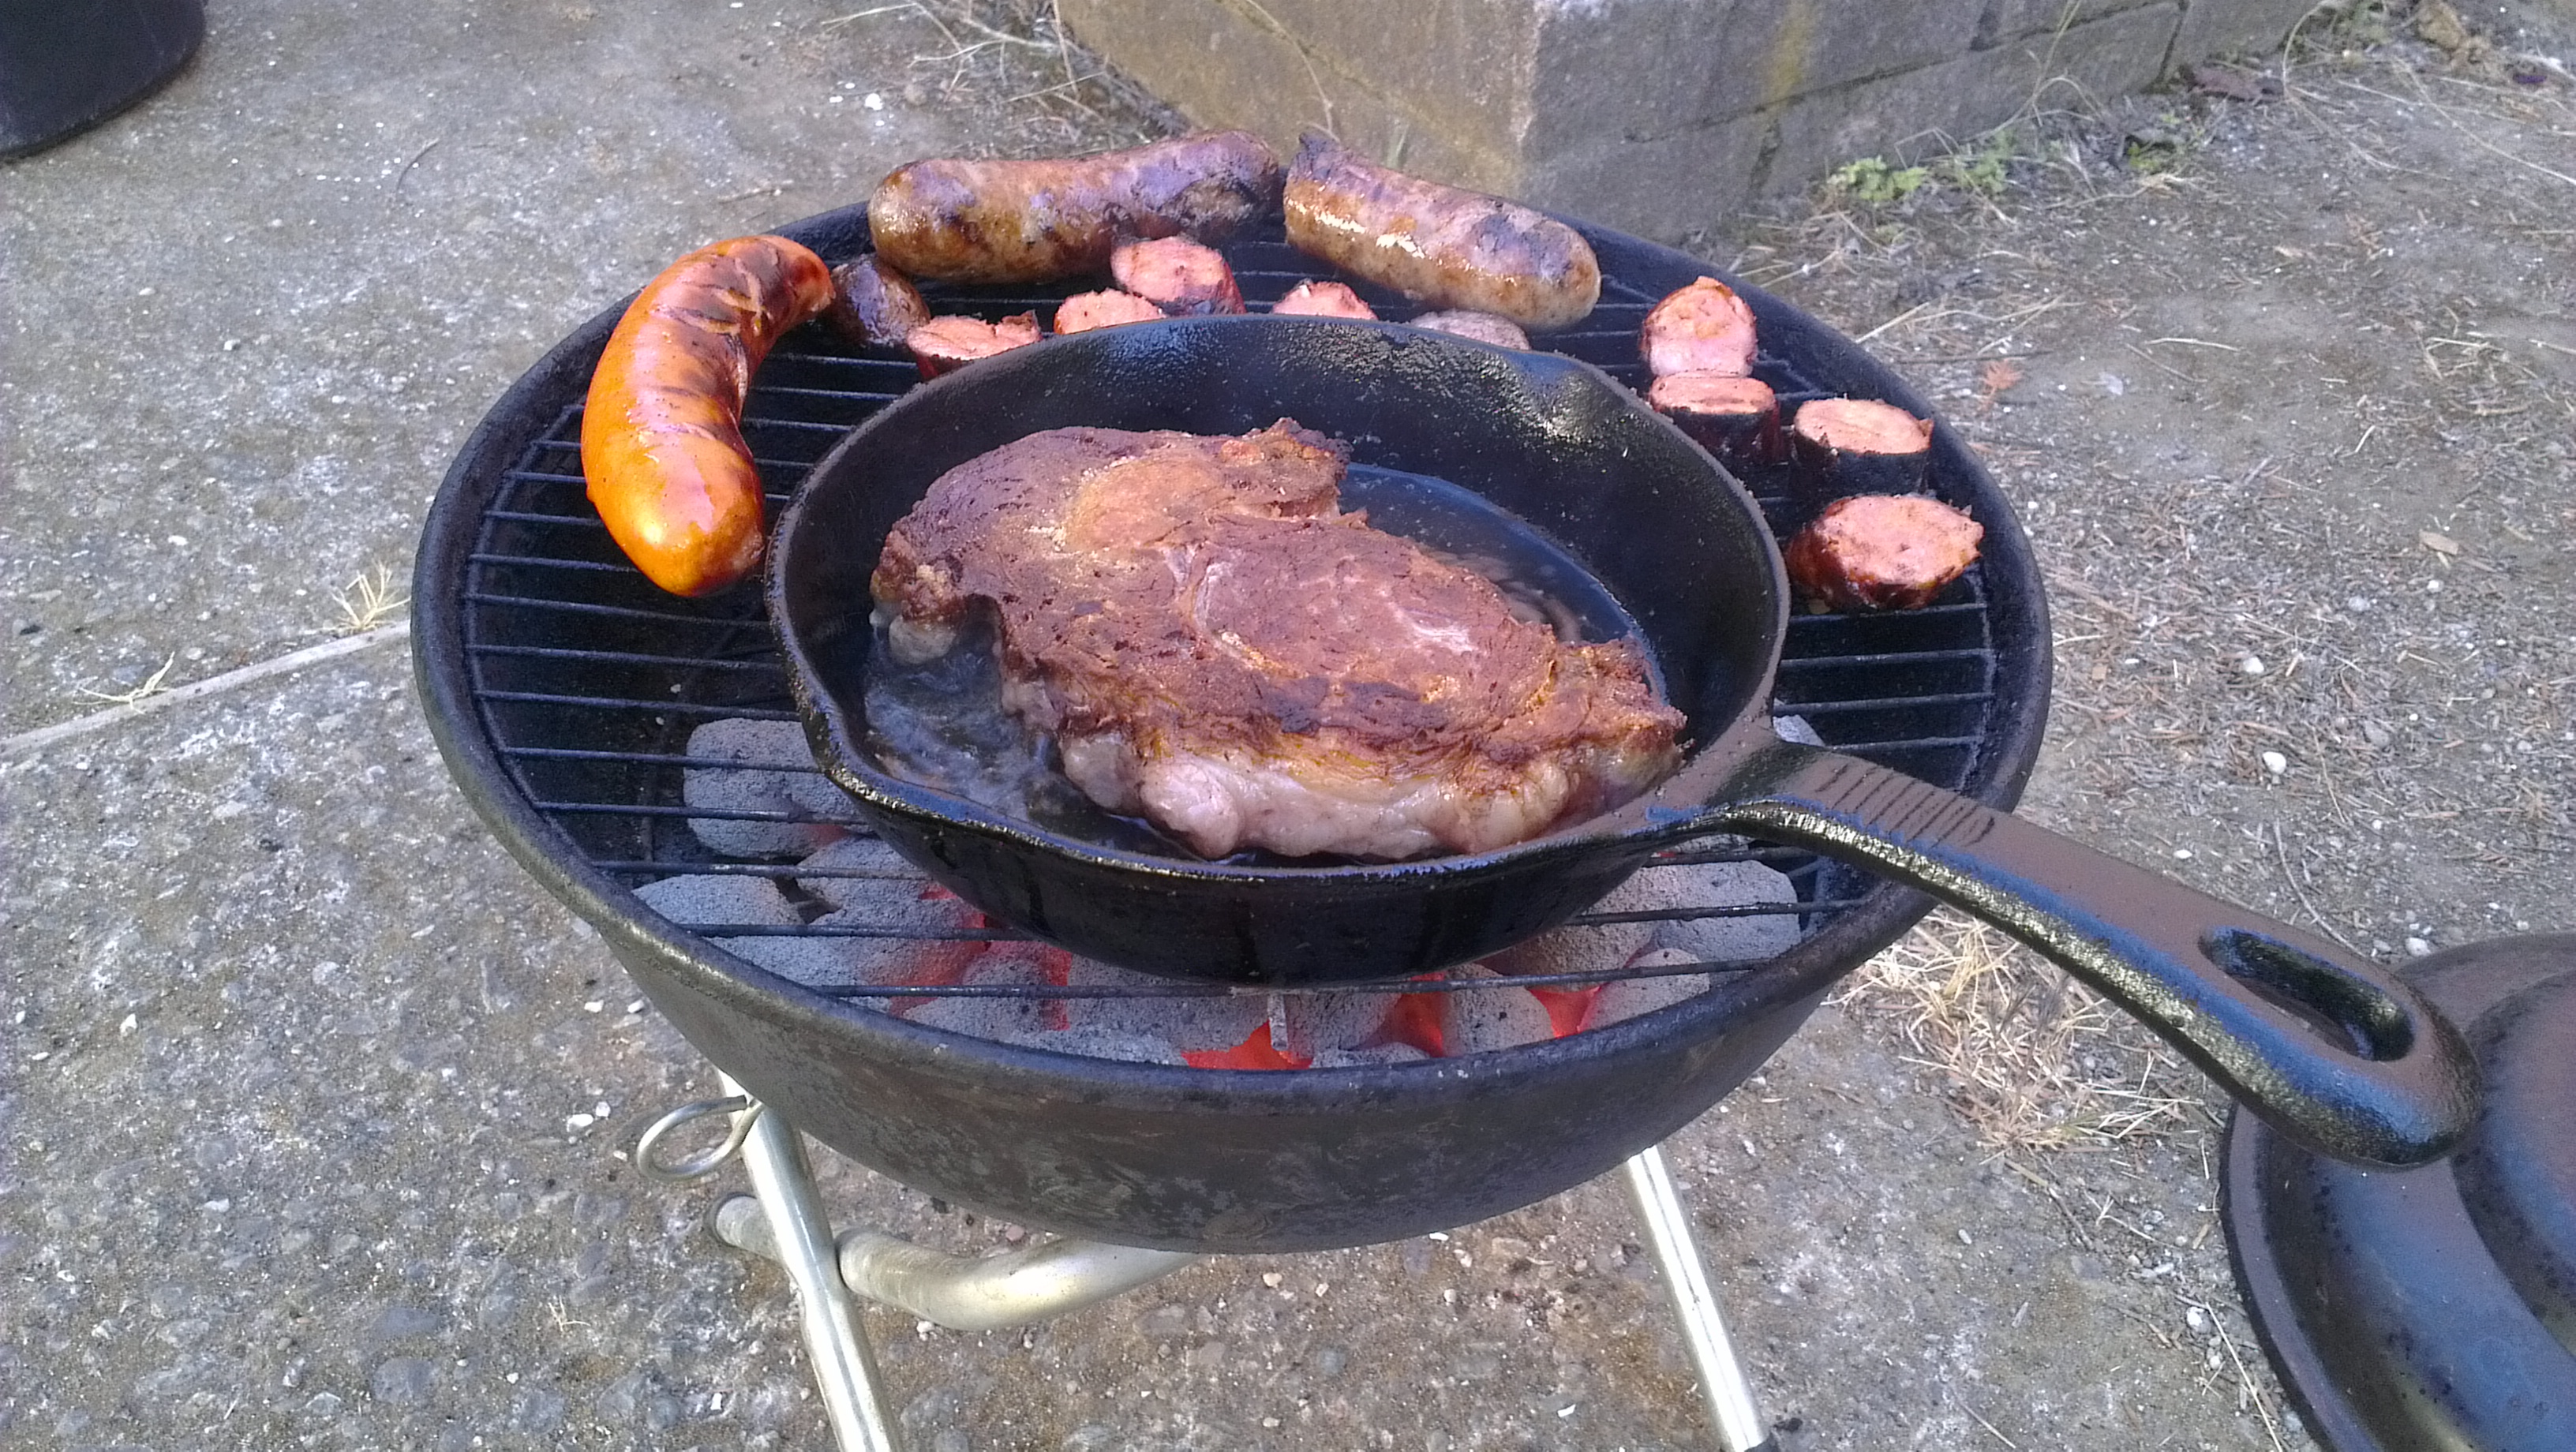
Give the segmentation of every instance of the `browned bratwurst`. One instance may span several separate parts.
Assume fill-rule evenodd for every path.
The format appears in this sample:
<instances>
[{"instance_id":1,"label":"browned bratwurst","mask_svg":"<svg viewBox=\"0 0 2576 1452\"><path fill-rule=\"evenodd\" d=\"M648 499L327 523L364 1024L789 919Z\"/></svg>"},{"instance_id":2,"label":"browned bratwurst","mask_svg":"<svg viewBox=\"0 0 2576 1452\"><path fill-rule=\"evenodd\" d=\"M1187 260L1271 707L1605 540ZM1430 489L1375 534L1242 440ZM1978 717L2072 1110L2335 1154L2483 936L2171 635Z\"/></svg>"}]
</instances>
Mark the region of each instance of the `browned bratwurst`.
<instances>
[{"instance_id":1,"label":"browned bratwurst","mask_svg":"<svg viewBox=\"0 0 2576 1452\"><path fill-rule=\"evenodd\" d=\"M831 270L812 251L784 237L754 236L714 243L679 259L643 289L615 329L593 374L582 424L581 456L590 499L621 549L656 585L675 594L700 597L731 586L757 568L765 540L761 480L739 428L752 374L779 336L827 309L835 297Z\"/></svg>"},{"instance_id":2,"label":"browned bratwurst","mask_svg":"<svg viewBox=\"0 0 2576 1452\"><path fill-rule=\"evenodd\" d=\"M1289 243L1362 279L1388 286L1435 306L1500 314L1529 330L1564 328L1588 315L1600 295L1600 266L1586 241L1568 226L1500 198L1411 177L1368 161L1330 138L1310 131L1290 167L1283 196Z\"/></svg>"},{"instance_id":3,"label":"browned bratwurst","mask_svg":"<svg viewBox=\"0 0 2576 1452\"><path fill-rule=\"evenodd\" d=\"M880 348L900 348L907 334L931 320L933 314L916 287L902 273L871 254L831 269L837 297L825 315L826 324L851 343Z\"/></svg>"},{"instance_id":4,"label":"browned bratwurst","mask_svg":"<svg viewBox=\"0 0 2576 1452\"><path fill-rule=\"evenodd\" d=\"M878 254L912 276L975 283L1046 281L1101 272L1118 240L1182 235L1217 242L1263 214L1281 191L1281 164L1266 142L1247 131L1194 134L1122 151L1051 160L921 160L896 169L882 181L869 202L869 223Z\"/></svg>"}]
</instances>

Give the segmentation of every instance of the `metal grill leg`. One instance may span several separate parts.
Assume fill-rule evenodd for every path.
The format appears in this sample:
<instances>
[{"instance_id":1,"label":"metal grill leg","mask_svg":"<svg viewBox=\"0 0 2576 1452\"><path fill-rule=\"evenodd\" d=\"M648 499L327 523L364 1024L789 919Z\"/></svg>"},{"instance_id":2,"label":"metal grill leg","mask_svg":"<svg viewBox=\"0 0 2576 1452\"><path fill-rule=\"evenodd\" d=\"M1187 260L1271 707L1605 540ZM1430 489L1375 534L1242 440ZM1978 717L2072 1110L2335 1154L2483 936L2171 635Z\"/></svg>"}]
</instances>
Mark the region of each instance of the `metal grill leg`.
<instances>
[{"instance_id":1,"label":"metal grill leg","mask_svg":"<svg viewBox=\"0 0 2576 1452\"><path fill-rule=\"evenodd\" d=\"M796 1292L805 1344L841 1452L901 1452L894 1420L884 1402L879 1379L851 1294L840 1276L833 1238L795 1128L754 1101L735 1114L755 1116L740 1151L766 1222L774 1258L783 1266ZM722 1080L727 1095L743 1095L742 1087L726 1075Z\"/></svg>"},{"instance_id":2,"label":"metal grill leg","mask_svg":"<svg viewBox=\"0 0 2576 1452\"><path fill-rule=\"evenodd\" d=\"M710 1111L730 1111L739 1148L756 1194L731 1197L716 1210L716 1233L729 1244L779 1262L797 1292L805 1342L841 1452L903 1452L858 1316L852 1289L942 1323L971 1330L1036 1321L1102 1300L1194 1262L1200 1257L1067 1240L981 1258L946 1256L872 1232L852 1231L835 1243L796 1130L750 1097L730 1076L720 1076L729 1099L685 1107L663 1117L638 1144L638 1163L661 1179L688 1179L713 1171L725 1151L678 1166L659 1166L654 1147L664 1133ZM1678 1192L1657 1146L1626 1161L1624 1175L1647 1242L1675 1307L1722 1452L1776 1452L1731 1344Z\"/></svg>"},{"instance_id":3,"label":"metal grill leg","mask_svg":"<svg viewBox=\"0 0 2576 1452\"><path fill-rule=\"evenodd\" d=\"M1678 1316L1722 1452L1774 1452L1775 1447L1733 1349L1717 1301L1709 1285L1687 1215L1659 1148L1651 1146L1625 1163L1623 1172L1648 1244Z\"/></svg>"}]
</instances>

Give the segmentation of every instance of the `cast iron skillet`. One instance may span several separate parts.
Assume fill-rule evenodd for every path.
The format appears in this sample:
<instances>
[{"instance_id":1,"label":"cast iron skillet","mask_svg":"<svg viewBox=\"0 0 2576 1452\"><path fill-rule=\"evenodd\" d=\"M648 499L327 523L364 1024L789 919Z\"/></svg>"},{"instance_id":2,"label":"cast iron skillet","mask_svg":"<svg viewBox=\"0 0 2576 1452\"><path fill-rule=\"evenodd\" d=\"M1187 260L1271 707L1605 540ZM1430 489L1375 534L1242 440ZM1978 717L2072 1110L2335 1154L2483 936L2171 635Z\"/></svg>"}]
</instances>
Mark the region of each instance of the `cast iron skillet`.
<instances>
[{"instance_id":1,"label":"cast iron skillet","mask_svg":"<svg viewBox=\"0 0 2576 1452\"><path fill-rule=\"evenodd\" d=\"M1777 550L1754 502L1710 457L1605 373L1557 354L1506 351L1397 325L1260 316L1172 320L1063 337L986 360L917 389L886 407L814 468L780 522L771 557L769 609L817 758L900 853L979 908L1075 952L1166 976L1277 985L1394 978L1466 962L1562 923L1679 839L1725 830L1803 846L1912 883L2011 932L2133 1012L2293 1139L2342 1159L2415 1164L2447 1152L2475 1114L2475 1068L2454 1031L2396 977L2307 936L1887 768L1777 738L1767 711L1790 599ZM1358 462L1432 476L1472 489L1544 532L1590 569L1637 621L1694 745L1682 769L1645 797L1604 816L1495 852L1370 866L1250 867L1115 850L1052 832L881 771L868 748L863 692L871 633L868 579L891 528L947 469L1031 432L1074 425L1232 434L1287 417L1348 442Z\"/></svg>"}]
</instances>

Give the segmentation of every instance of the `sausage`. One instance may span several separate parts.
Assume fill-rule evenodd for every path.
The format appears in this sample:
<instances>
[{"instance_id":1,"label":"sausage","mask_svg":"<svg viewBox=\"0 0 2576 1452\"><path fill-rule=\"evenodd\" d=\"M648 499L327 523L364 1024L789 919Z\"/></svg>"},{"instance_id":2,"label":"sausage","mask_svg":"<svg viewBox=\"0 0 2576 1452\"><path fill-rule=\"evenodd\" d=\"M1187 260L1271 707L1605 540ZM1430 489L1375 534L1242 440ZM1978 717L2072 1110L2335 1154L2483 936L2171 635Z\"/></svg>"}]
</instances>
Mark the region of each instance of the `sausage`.
<instances>
[{"instance_id":1,"label":"sausage","mask_svg":"<svg viewBox=\"0 0 2576 1452\"><path fill-rule=\"evenodd\" d=\"M1789 431L1792 459L1799 467L1801 489L1819 501L1844 495L1910 493L1926 487L1934 425L1890 404L1870 400L1832 398L1811 400L1799 407Z\"/></svg>"},{"instance_id":2,"label":"sausage","mask_svg":"<svg viewBox=\"0 0 2576 1452\"><path fill-rule=\"evenodd\" d=\"M1153 303L1170 316L1233 315L1245 312L1239 286L1221 253L1187 238L1173 237L1120 243L1112 251L1111 274L1125 291Z\"/></svg>"},{"instance_id":3,"label":"sausage","mask_svg":"<svg viewBox=\"0 0 2576 1452\"><path fill-rule=\"evenodd\" d=\"M923 379L932 379L974 360L1040 341L1041 335L1033 311L991 322L965 315L940 316L907 334L905 342Z\"/></svg>"},{"instance_id":4,"label":"sausage","mask_svg":"<svg viewBox=\"0 0 2576 1452\"><path fill-rule=\"evenodd\" d=\"M1054 317L1053 329L1059 336L1129 323L1158 320L1167 315L1154 302L1130 293L1113 289L1078 294L1067 298L1058 308Z\"/></svg>"},{"instance_id":5,"label":"sausage","mask_svg":"<svg viewBox=\"0 0 2576 1452\"><path fill-rule=\"evenodd\" d=\"M1775 391L1760 379L1717 372L1681 372L1657 377L1648 390L1647 401L1723 462L1739 465L1769 465L1778 463L1784 454Z\"/></svg>"},{"instance_id":6,"label":"sausage","mask_svg":"<svg viewBox=\"0 0 2576 1452\"><path fill-rule=\"evenodd\" d=\"M1377 316L1373 309L1348 286L1339 282L1306 280L1289 290L1270 310L1273 314L1335 317L1373 321Z\"/></svg>"},{"instance_id":7,"label":"sausage","mask_svg":"<svg viewBox=\"0 0 2576 1452\"><path fill-rule=\"evenodd\" d=\"M1792 539L1783 556L1790 578L1806 595L1836 609L1908 609L1926 604L1975 562L1984 528L1966 514L1938 500L1919 495L1863 495L1836 500Z\"/></svg>"},{"instance_id":8,"label":"sausage","mask_svg":"<svg viewBox=\"0 0 2576 1452\"><path fill-rule=\"evenodd\" d=\"M1691 371L1750 375L1757 348L1755 320L1750 308L1729 286L1711 277L1702 277L1666 296L1647 314L1640 331L1640 350L1652 373L1661 376Z\"/></svg>"},{"instance_id":9,"label":"sausage","mask_svg":"<svg viewBox=\"0 0 2576 1452\"><path fill-rule=\"evenodd\" d=\"M1460 308L1496 313L1534 331L1564 328L1588 315L1600 295L1600 269L1591 248L1573 228L1502 199L1405 175L1369 161L1320 133L1308 132L1288 172L1283 196L1287 239L1292 245L1357 277L1402 291L1437 308Z\"/></svg>"},{"instance_id":10,"label":"sausage","mask_svg":"<svg viewBox=\"0 0 2576 1452\"><path fill-rule=\"evenodd\" d=\"M1523 350L1531 349L1530 340L1524 331L1511 320L1491 313L1464 309L1426 313L1406 321L1408 326L1446 333L1499 347Z\"/></svg>"},{"instance_id":11,"label":"sausage","mask_svg":"<svg viewBox=\"0 0 2576 1452\"><path fill-rule=\"evenodd\" d=\"M972 283L1042 282L1100 272L1120 239L1185 235L1218 242L1269 211L1281 191L1281 165L1266 141L1247 131L1197 133L1136 148L1053 160L921 160L899 167L882 181L869 201L869 222L877 253L911 276Z\"/></svg>"},{"instance_id":12,"label":"sausage","mask_svg":"<svg viewBox=\"0 0 2576 1452\"><path fill-rule=\"evenodd\" d=\"M1122 289L1155 304L1169 316L1236 315L1245 311L1240 289L1224 257L1213 249L1184 237L1170 237L1152 240L1119 242L1112 251L1111 272Z\"/></svg>"},{"instance_id":13,"label":"sausage","mask_svg":"<svg viewBox=\"0 0 2576 1452\"><path fill-rule=\"evenodd\" d=\"M647 285L618 323L594 372L583 419L580 449L588 495L619 547L656 585L676 595L699 596L723 590L756 569L764 546L764 509L760 477L739 429L750 378L777 338L828 308L833 298L831 271L812 251L783 237L753 236L719 242L685 255Z\"/></svg>"},{"instance_id":14,"label":"sausage","mask_svg":"<svg viewBox=\"0 0 2576 1452\"><path fill-rule=\"evenodd\" d=\"M826 324L848 341L865 347L900 348L907 333L931 320L934 315L916 287L902 273L871 253L832 269L836 297L824 316Z\"/></svg>"}]
</instances>

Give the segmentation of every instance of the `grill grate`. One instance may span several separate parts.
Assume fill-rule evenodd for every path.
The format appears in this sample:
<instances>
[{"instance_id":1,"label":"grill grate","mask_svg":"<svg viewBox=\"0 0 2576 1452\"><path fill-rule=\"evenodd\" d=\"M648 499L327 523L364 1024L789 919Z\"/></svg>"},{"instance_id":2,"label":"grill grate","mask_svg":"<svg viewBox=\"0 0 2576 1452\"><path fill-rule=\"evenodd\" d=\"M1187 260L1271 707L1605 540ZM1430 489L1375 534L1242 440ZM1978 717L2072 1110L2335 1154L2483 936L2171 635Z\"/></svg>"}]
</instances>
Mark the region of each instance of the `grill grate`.
<instances>
[{"instance_id":1,"label":"grill grate","mask_svg":"<svg viewBox=\"0 0 2576 1452\"><path fill-rule=\"evenodd\" d=\"M756 591L691 602L659 592L626 562L587 503L579 463L580 407L568 405L522 447L483 511L461 589L463 642L475 710L514 787L590 867L631 888L679 873L793 879L888 874L724 857L690 832L689 819L834 824L863 833L855 812L727 810L684 804L684 771L778 770L688 754L689 731L710 719L797 720ZM1793 616L1777 677L1775 711L1805 718L1825 744L1951 789L1965 789L1996 731L1997 654L1982 563L1937 604L1907 613ZM915 382L910 361L859 353L811 327L785 340L759 371L743 425L775 513L807 470L848 432ZM1714 837L1658 855L1656 865L1759 861L1784 873L1797 893L1793 904L1709 902L1676 909L1581 914L1570 926L1794 914L1803 939L1885 888L1853 870L1792 849ZM1605 275L1602 300L1581 330L1547 336L1543 343L1643 389L1636 330L1665 287ZM1595 984L1628 977L1750 972L1759 962L1705 961L1667 967L1332 987L1334 992L1434 992ZM1226 995L1228 986L1176 983L1159 988L968 985L820 989L850 997L1173 997ZM701 924L681 931L715 943L778 936L1013 941L1005 929L943 931L841 921L828 925ZM1226 249L1248 303L1257 311L1323 268L1288 247L1272 233ZM924 287L936 310L997 318L1029 310L1046 316L1068 291ZM1755 369L1789 407L1830 394L1799 361L1766 351ZM1743 476L1777 532L1788 508L1785 471L1756 469ZM1354 283L1382 316L1399 320L1423 310L1396 295ZM1935 468L1935 491L1964 504L1977 499L1978 483Z\"/></svg>"}]
</instances>

